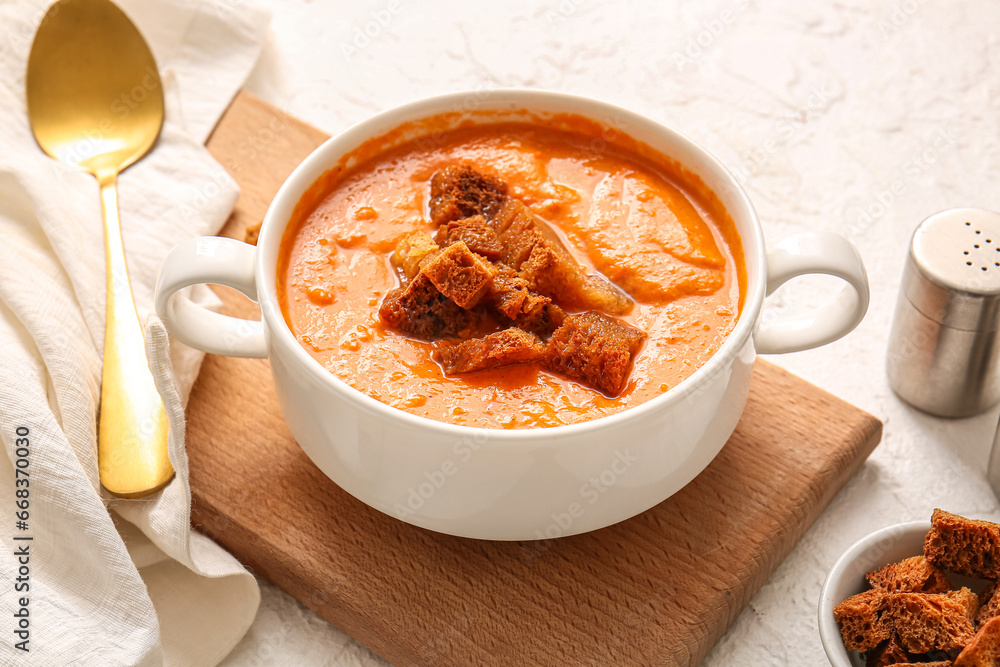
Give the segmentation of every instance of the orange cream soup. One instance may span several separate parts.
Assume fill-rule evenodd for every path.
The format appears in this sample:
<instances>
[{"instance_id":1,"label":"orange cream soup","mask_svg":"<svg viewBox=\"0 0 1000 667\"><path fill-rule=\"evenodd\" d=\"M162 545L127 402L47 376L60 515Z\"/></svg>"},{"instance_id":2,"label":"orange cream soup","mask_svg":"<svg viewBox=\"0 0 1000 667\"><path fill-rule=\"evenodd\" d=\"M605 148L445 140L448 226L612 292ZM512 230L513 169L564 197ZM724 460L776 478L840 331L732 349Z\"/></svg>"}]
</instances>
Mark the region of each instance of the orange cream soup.
<instances>
[{"instance_id":1,"label":"orange cream soup","mask_svg":"<svg viewBox=\"0 0 1000 667\"><path fill-rule=\"evenodd\" d=\"M558 123L504 123L463 127L412 141L361 160L354 167L329 171L303 198L283 240L278 269L279 302L289 326L304 348L332 374L373 398L414 414L453 424L498 428L534 428L576 423L609 415L652 399L684 380L714 355L736 323L745 285L742 249L732 221L714 194L697 178L672 161L625 137L611 144L597 137L602 128L572 115ZM400 283L389 257L400 238L416 230L434 233L428 217L429 181L438 168L464 161L506 180L510 192L561 232L565 243L581 265L604 274L631 293L637 305L624 319L649 334L624 391L614 399L534 366L514 366L447 378L431 356L433 344L396 334L382 326L377 312L383 296Z\"/></svg>"}]
</instances>

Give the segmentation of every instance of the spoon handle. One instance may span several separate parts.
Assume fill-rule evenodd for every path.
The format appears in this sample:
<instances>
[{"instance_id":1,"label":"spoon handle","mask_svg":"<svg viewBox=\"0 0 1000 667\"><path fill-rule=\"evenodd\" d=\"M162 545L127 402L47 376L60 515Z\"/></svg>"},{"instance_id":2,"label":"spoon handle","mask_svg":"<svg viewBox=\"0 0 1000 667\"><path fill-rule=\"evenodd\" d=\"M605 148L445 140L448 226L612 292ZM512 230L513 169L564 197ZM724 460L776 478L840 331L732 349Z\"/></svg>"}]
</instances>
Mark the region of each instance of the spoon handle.
<instances>
[{"instance_id":1,"label":"spoon handle","mask_svg":"<svg viewBox=\"0 0 1000 667\"><path fill-rule=\"evenodd\" d=\"M174 472L168 457L167 440L168 424L165 411L148 366L143 337L134 303L124 254L118 210L116 172L98 174L104 223L107 287L106 325L98 441L98 458L101 483L112 495L129 498L143 497L163 488L173 477Z\"/></svg>"}]
</instances>

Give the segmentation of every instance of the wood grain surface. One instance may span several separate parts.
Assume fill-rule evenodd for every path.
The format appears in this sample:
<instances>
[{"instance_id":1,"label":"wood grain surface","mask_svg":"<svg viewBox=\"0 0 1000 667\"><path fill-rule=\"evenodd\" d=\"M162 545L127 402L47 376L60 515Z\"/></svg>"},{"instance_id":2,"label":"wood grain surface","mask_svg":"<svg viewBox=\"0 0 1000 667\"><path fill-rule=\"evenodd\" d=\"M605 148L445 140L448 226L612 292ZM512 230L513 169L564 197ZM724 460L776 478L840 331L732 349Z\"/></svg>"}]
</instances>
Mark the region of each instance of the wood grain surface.
<instances>
[{"instance_id":1,"label":"wood grain surface","mask_svg":"<svg viewBox=\"0 0 1000 667\"><path fill-rule=\"evenodd\" d=\"M634 519L593 533L543 542L486 542L446 536L410 526L359 503L322 474L297 446L279 412L267 361L207 356L189 401L187 432L195 526L229 550L255 573L271 581L396 665L696 665L880 440L879 420L763 360L756 363L749 401L736 433L709 467L678 494ZM326 136L244 92L237 97L208 142L208 148L244 189L224 235L240 238L262 219L268 202L293 167ZM230 291L222 291L227 314L252 315L255 306Z\"/></svg>"}]
</instances>

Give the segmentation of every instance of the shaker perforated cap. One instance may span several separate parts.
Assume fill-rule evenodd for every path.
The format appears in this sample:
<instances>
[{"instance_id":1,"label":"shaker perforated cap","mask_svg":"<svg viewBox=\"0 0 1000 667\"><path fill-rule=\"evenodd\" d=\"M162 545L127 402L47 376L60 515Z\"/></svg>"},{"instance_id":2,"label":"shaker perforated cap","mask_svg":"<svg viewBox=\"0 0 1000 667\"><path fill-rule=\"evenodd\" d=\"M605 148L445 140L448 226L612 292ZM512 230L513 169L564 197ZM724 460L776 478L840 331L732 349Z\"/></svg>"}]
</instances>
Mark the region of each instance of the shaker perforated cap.
<instances>
[{"instance_id":1,"label":"shaker perforated cap","mask_svg":"<svg viewBox=\"0 0 1000 667\"><path fill-rule=\"evenodd\" d=\"M903 292L915 308L927 317L945 326L968 331L992 331L1000 329L1000 214L982 209L958 208L940 212L924 220L914 233L903 279Z\"/></svg>"}]
</instances>

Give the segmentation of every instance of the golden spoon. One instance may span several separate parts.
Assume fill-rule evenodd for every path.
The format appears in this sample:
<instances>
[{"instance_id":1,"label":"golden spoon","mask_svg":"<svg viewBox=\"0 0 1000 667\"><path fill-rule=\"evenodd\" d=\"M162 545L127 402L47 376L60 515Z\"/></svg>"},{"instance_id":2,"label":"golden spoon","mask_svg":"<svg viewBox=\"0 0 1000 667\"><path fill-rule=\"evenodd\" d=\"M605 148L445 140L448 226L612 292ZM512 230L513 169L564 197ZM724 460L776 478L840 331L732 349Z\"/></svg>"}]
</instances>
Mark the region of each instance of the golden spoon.
<instances>
[{"instance_id":1,"label":"golden spoon","mask_svg":"<svg viewBox=\"0 0 1000 667\"><path fill-rule=\"evenodd\" d=\"M156 64L146 42L127 16L108 0L60 0L49 9L40 24L29 55L26 80L28 116L37 143L48 154L63 163L75 165L96 176L100 187L105 237L107 308L98 443L98 460L102 485L113 495L130 498L145 496L164 487L174 475L167 453L167 418L148 368L144 345L127 271L118 212L116 181L119 173L145 155L158 136L164 117L163 92Z\"/></svg>"}]
</instances>

